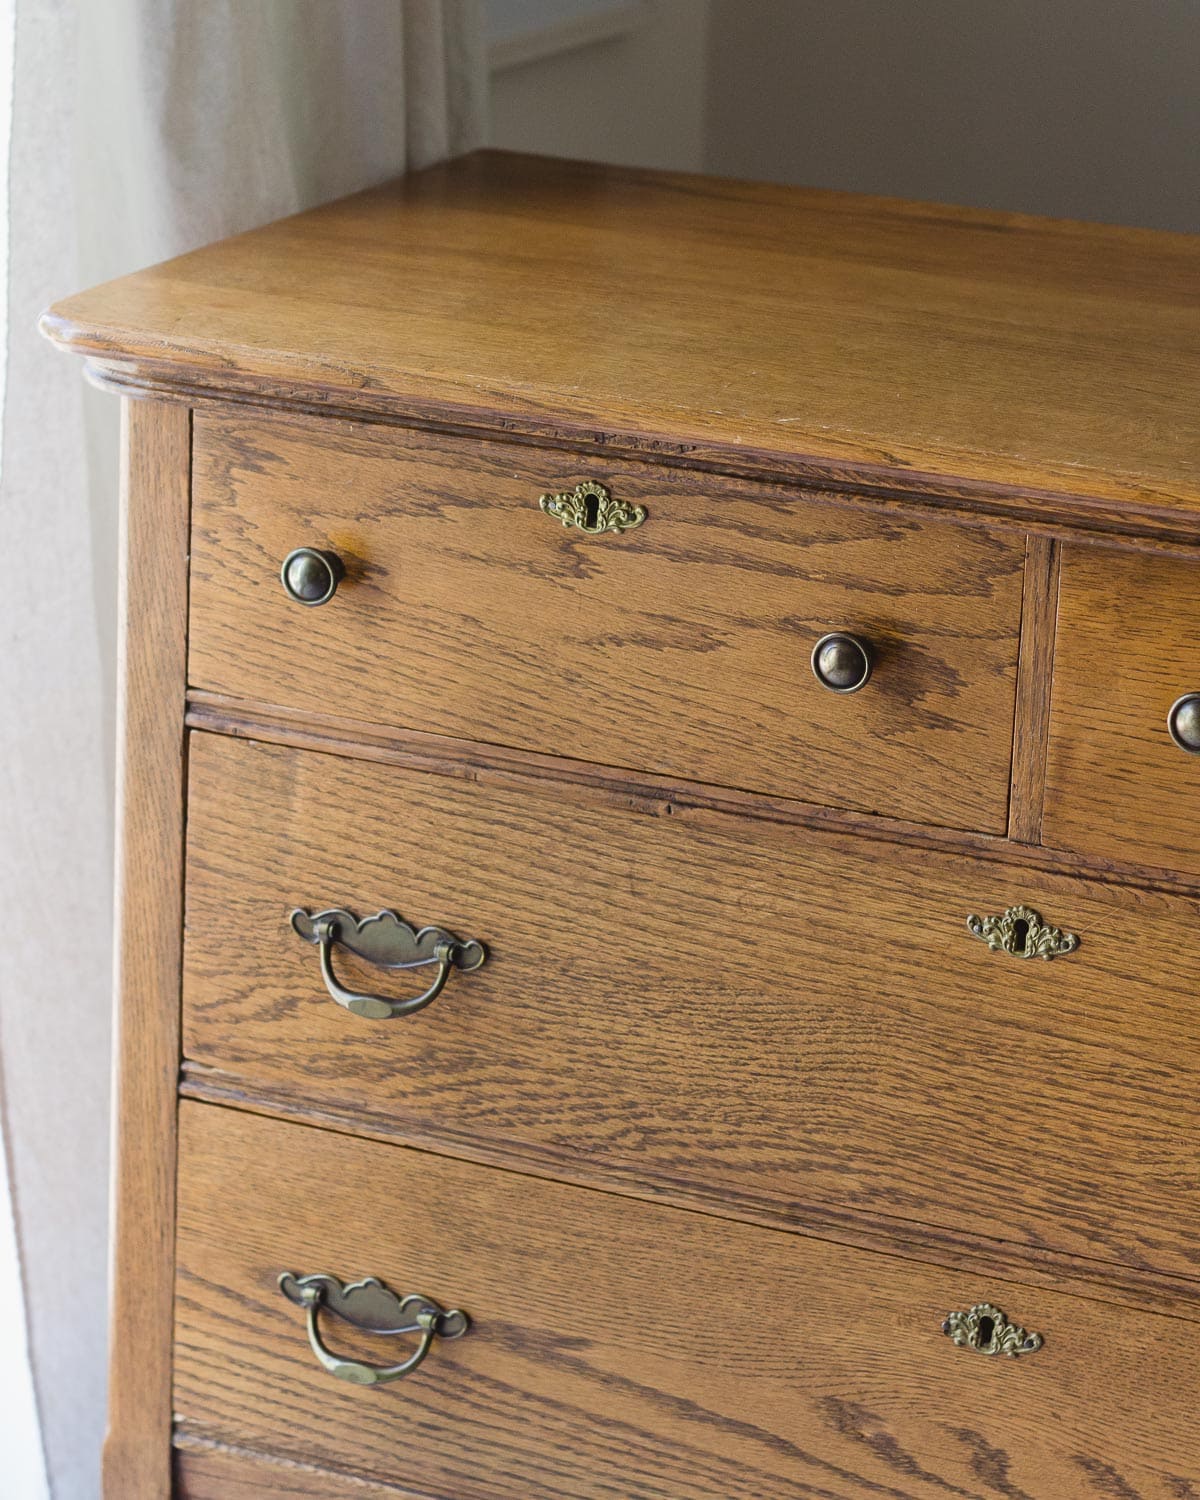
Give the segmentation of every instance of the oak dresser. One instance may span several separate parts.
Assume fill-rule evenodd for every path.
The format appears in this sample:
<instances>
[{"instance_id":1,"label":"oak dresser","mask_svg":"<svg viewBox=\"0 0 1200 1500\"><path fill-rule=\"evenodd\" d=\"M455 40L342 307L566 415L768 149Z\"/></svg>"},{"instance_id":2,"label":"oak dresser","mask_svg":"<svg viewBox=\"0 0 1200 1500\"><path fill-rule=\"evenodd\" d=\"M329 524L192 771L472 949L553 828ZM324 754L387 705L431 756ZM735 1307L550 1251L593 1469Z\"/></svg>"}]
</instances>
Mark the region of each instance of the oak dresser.
<instances>
[{"instance_id":1,"label":"oak dresser","mask_svg":"<svg viewBox=\"0 0 1200 1500\"><path fill-rule=\"evenodd\" d=\"M1198 1500L1200 1490L1200 241L1183 236L483 153L210 247L60 303L43 326L124 399L124 649L119 932L119 1118L108 1500L791 1500Z\"/></svg>"}]
</instances>

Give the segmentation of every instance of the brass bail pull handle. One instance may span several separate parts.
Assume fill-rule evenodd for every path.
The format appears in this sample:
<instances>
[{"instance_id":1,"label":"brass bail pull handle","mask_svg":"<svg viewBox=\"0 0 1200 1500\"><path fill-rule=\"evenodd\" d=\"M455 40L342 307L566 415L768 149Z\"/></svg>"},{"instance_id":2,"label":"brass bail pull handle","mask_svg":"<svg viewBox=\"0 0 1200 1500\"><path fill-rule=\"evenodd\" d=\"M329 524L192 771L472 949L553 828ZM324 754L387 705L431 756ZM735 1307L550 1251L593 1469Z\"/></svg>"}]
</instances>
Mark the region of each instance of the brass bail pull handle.
<instances>
[{"instance_id":1,"label":"brass bail pull handle","mask_svg":"<svg viewBox=\"0 0 1200 1500\"><path fill-rule=\"evenodd\" d=\"M331 1276L321 1274L299 1277L283 1272L278 1283L283 1295L306 1312L308 1342L319 1364L333 1377L355 1385L372 1386L395 1381L413 1372L423 1362L437 1339L455 1339L468 1331L470 1319L463 1311L443 1309L438 1303L417 1293L399 1297L375 1277L346 1285ZM341 1356L327 1346L322 1337L318 1320L321 1308L353 1326L381 1336L419 1335L416 1349L399 1363L380 1365Z\"/></svg>"},{"instance_id":2,"label":"brass bail pull handle","mask_svg":"<svg viewBox=\"0 0 1200 1500\"><path fill-rule=\"evenodd\" d=\"M319 947L321 975L331 999L354 1014L369 1019L383 1020L415 1014L439 996L454 968L467 973L482 966L488 956L482 944L473 939L461 940L441 928L430 926L417 930L387 909L360 921L343 908L311 912L298 908L289 913L290 924L299 937ZM333 949L336 943L369 962L388 970L404 970L437 965L431 984L418 996L402 1000L350 990L340 982L333 968Z\"/></svg>"}]
</instances>

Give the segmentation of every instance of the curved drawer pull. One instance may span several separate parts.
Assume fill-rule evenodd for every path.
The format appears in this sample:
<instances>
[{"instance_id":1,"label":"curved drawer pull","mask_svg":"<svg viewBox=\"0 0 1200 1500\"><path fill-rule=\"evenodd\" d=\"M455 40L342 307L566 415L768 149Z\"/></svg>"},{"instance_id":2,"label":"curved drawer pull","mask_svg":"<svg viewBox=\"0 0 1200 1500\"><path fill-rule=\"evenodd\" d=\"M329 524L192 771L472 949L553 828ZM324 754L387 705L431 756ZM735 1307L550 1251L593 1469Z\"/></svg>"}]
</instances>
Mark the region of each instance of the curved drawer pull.
<instances>
[{"instance_id":1,"label":"curved drawer pull","mask_svg":"<svg viewBox=\"0 0 1200 1500\"><path fill-rule=\"evenodd\" d=\"M1081 942L1077 935L1045 924L1038 912L1026 906L1020 905L1008 908L1001 916L980 917L972 914L967 919L967 928L975 936L986 942L989 949L1024 958L1039 958L1047 960L1074 952Z\"/></svg>"},{"instance_id":2,"label":"curved drawer pull","mask_svg":"<svg viewBox=\"0 0 1200 1500\"><path fill-rule=\"evenodd\" d=\"M609 531L621 532L639 527L647 517L644 507L614 498L603 484L590 481L578 484L570 491L543 494L538 504L543 512L560 521L565 529L575 528L588 535L599 535Z\"/></svg>"},{"instance_id":3,"label":"curved drawer pull","mask_svg":"<svg viewBox=\"0 0 1200 1500\"><path fill-rule=\"evenodd\" d=\"M329 994L337 1003L357 1015L371 1019L387 1019L414 1014L432 1002L441 993L453 967L467 973L480 967L488 957L482 944L475 940L460 941L452 934L433 925L417 930L388 909L360 921L345 909L331 909L313 913L297 908L290 913L290 925L303 940L319 946L321 973ZM340 983L333 969L332 948L338 942L353 953L383 968L394 970L437 964L437 974L424 993L404 1001L350 991Z\"/></svg>"},{"instance_id":4,"label":"curved drawer pull","mask_svg":"<svg viewBox=\"0 0 1200 1500\"><path fill-rule=\"evenodd\" d=\"M1043 1346L1043 1337L1036 1333L1030 1334L1024 1328L1009 1322L1001 1310L989 1303L979 1303L964 1312L952 1312L942 1324L942 1330L956 1346L967 1348L988 1356L1003 1355L1014 1358L1026 1353L1035 1352Z\"/></svg>"},{"instance_id":5,"label":"curved drawer pull","mask_svg":"<svg viewBox=\"0 0 1200 1500\"><path fill-rule=\"evenodd\" d=\"M394 1381L412 1372L424 1361L436 1338L454 1339L467 1332L471 1320L460 1310L445 1310L433 1300L414 1293L400 1298L375 1278L344 1285L332 1276L318 1274L300 1277L284 1272L279 1278L279 1288L289 1300L306 1310L308 1341L320 1365L334 1377L357 1385L370 1386ZM356 1327L380 1335L420 1334L418 1346L408 1358L396 1364L381 1366L339 1356L325 1345L318 1326L318 1312L322 1308Z\"/></svg>"}]
</instances>

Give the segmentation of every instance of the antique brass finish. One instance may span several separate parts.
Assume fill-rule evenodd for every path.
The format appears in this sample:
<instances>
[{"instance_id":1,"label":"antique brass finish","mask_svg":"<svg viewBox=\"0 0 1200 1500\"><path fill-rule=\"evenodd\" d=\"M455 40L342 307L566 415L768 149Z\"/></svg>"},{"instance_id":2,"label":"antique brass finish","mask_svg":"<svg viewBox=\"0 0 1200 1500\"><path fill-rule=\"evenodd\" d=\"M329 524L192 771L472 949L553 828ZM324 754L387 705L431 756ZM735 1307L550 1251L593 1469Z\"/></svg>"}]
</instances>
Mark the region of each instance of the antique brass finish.
<instances>
[{"instance_id":1,"label":"antique brass finish","mask_svg":"<svg viewBox=\"0 0 1200 1500\"><path fill-rule=\"evenodd\" d=\"M843 632L832 632L824 635L815 643L811 658L812 669L819 683L830 691L846 694L860 690L869 680L872 669L872 655L869 645L859 637Z\"/></svg>"},{"instance_id":2,"label":"antique brass finish","mask_svg":"<svg viewBox=\"0 0 1200 1500\"><path fill-rule=\"evenodd\" d=\"M331 1275L294 1276L284 1272L277 1282L286 1298L306 1310L309 1343L320 1365L336 1378L356 1385L371 1386L394 1381L412 1372L422 1363L436 1338L454 1339L463 1335L469 1329L469 1317L459 1310L445 1310L433 1300L415 1293L399 1298L374 1277L344 1285ZM418 1346L408 1359L383 1367L342 1357L330 1350L321 1339L317 1314L322 1307L355 1327L380 1335L420 1334Z\"/></svg>"},{"instance_id":3,"label":"antique brass finish","mask_svg":"<svg viewBox=\"0 0 1200 1500\"><path fill-rule=\"evenodd\" d=\"M1167 721L1168 729L1172 739L1177 746L1189 754L1200 754L1200 693L1188 693L1177 699L1169 711Z\"/></svg>"},{"instance_id":4,"label":"antique brass finish","mask_svg":"<svg viewBox=\"0 0 1200 1500\"><path fill-rule=\"evenodd\" d=\"M613 497L603 484L588 481L578 484L572 491L542 494L539 504L542 511L560 521L564 528L575 528L589 535L598 535L608 531L621 532L640 526L646 518L645 508Z\"/></svg>"},{"instance_id":5,"label":"antique brass finish","mask_svg":"<svg viewBox=\"0 0 1200 1500\"><path fill-rule=\"evenodd\" d=\"M297 907L288 916L293 929L303 940L319 946L321 973L329 994L337 1003L357 1015L371 1019L387 1019L414 1014L438 997L454 967L466 973L479 968L488 957L482 944L473 939L462 941L443 929L430 925L418 931L389 909L359 921L349 911L334 909L311 913ZM408 969L437 963L437 974L427 989L415 998L399 1001L345 989L333 971L332 950L335 942L377 966L391 970Z\"/></svg>"},{"instance_id":6,"label":"antique brass finish","mask_svg":"<svg viewBox=\"0 0 1200 1500\"><path fill-rule=\"evenodd\" d=\"M967 1312L952 1312L942 1324L942 1330L956 1346L968 1348L988 1356L1003 1355L1014 1358L1026 1353L1035 1352L1043 1346L1043 1337L1039 1334L1030 1334L1024 1328L1009 1322L1003 1312L991 1304L983 1303L972 1306Z\"/></svg>"},{"instance_id":7,"label":"antique brass finish","mask_svg":"<svg viewBox=\"0 0 1200 1500\"><path fill-rule=\"evenodd\" d=\"M336 554L303 546L290 552L281 564L280 577L285 591L294 602L310 607L322 605L332 598L344 574L344 567Z\"/></svg>"},{"instance_id":8,"label":"antique brass finish","mask_svg":"<svg viewBox=\"0 0 1200 1500\"><path fill-rule=\"evenodd\" d=\"M1019 957L1049 959L1070 953L1078 948L1080 940L1078 936L1044 924L1040 914L1025 905L1010 907L1000 916L981 917L971 914L967 919L967 927L972 934L986 942L989 949Z\"/></svg>"}]
</instances>

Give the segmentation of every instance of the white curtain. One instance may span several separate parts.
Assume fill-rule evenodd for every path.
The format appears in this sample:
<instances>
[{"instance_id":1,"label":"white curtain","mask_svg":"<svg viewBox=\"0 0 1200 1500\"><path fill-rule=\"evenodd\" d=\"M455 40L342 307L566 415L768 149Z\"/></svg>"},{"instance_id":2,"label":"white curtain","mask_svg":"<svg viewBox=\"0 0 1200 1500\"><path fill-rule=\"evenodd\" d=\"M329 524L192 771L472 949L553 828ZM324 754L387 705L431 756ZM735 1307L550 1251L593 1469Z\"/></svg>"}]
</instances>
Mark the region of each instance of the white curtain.
<instances>
[{"instance_id":1,"label":"white curtain","mask_svg":"<svg viewBox=\"0 0 1200 1500\"><path fill-rule=\"evenodd\" d=\"M11 100L0 99L11 133L7 180L8 244L0 496L0 904L5 927L0 965L0 1113L7 1172L0 1172L0 1276L15 1244L23 1279L0 1290L0 1471L4 1500L95 1500L104 1414L111 941L110 936L116 577L116 400L84 390L79 366L38 339L33 326L44 305L81 287L472 147L483 132L486 88L479 0L0 0L0 85L11 45Z\"/></svg>"}]
</instances>

